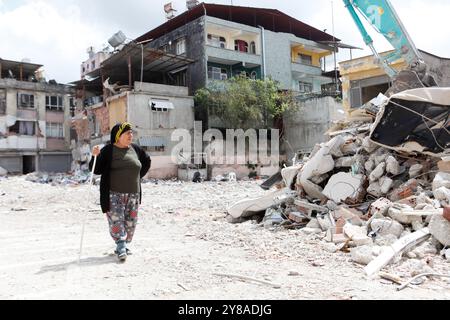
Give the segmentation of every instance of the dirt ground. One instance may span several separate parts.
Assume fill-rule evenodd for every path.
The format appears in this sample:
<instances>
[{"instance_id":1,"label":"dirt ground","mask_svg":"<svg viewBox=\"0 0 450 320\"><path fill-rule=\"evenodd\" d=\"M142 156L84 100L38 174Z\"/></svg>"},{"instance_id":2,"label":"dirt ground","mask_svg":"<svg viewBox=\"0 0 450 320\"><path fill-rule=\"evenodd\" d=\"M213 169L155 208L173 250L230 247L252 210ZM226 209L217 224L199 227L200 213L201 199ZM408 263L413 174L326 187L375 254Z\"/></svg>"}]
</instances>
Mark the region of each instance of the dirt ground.
<instances>
[{"instance_id":1,"label":"dirt ground","mask_svg":"<svg viewBox=\"0 0 450 320\"><path fill-rule=\"evenodd\" d=\"M174 182L143 183L143 201L140 211L139 222L131 249L133 253L125 263L119 263L113 252L114 244L108 233L106 217L99 210L98 186L40 184L27 181L22 177L0 178L0 218L2 222L0 237L0 299L247 299L450 299L450 282L445 279L427 279L423 284L396 291L397 285L377 277L369 280L364 274L362 266L351 261L350 254L342 252L332 253L325 250L321 234L309 235L300 230L268 230L251 221L240 224L229 224L225 218L226 206L246 197L252 197L265 193L256 182L207 182L199 184ZM450 263L436 255L431 258L436 271L448 273ZM87 218L81 261L78 258L83 218ZM390 265L384 271L398 273L398 265ZM224 275L235 275L254 278L263 282L242 279Z\"/></svg>"}]
</instances>

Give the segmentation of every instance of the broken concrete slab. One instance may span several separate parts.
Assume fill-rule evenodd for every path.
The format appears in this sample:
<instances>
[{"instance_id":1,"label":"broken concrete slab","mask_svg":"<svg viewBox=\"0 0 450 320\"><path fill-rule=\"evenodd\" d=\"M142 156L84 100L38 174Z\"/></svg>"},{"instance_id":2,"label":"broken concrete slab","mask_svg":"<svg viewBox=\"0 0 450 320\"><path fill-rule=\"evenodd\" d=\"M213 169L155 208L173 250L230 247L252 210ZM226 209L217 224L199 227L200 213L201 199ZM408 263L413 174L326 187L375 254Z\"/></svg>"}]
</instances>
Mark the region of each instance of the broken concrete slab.
<instances>
[{"instance_id":1,"label":"broken concrete slab","mask_svg":"<svg viewBox=\"0 0 450 320\"><path fill-rule=\"evenodd\" d=\"M369 181L372 182L376 181L383 176L385 172L386 164L385 162L381 162L381 163L377 165L375 169L370 173L369 177Z\"/></svg>"},{"instance_id":2,"label":"broken concrete slab","mask_svg":"<svg viewBox=\"0 0 450 320\"><path fill-rule=\"evenodd\" d=\"M367 236L367 228L363 226L355 226L349 223L348 223L344 225L343 230L345 235L357 246L369 245L373 244L373 242L371 238Z\"/></svg>"},{"instance_id":3,"label":"broken concrete slab","mask_svg":"<svg viewBox=\"0 0 450 320\"><path fill-rule=\"evenodd\" d=\"M357 197L362 185L364 181L364 175L354 175L350 173L339 172L331 177L322 193L329 199L333 200L334 202L339 203L343 202L346 198L353 198Z\"/></svg>"},{"instance_id":4,"label":"broken concrete slab","mask_svg":"<svg viewBox=\"0 0 450 320\"><path fill-rule=\"evenodd\" d=\"M333 210L333 215L336 220L340 218L342 218L346 221L352 224L352 225L361 226L363 225L363 222L360 217L361 213L354 209L343 207L342 207L338 209L334 211Z\"/></svg>"},{"instance_id":5,"label":"broken concrete slab","mask_svg":"<svg viewBox=\"0 0 450 320\"><path fill-rule=\"evenodd\" d=\"M332 253L334 253L338 251L338 247L333 243L329 242L327 242L322 244L322 248L326 251Z\"/></svg>"},{"instance_id":6,"label":"broken concrete slab","mask_svg":"<svg viewBox=\"0 0 450 320\"><path fill-rule=\"evenodd\" d=\"M298 207L299 211L305 213L310 216L313 212L321 213L325 213L328 212L328 208L308 202L309 201L298 199L294 199L294 204Z\"/></svg>"},{"instance_id":7,"label":"broken concrete slab","mask_svg":"<svg viewBox=\"0 0 450 320\"><path fill-rule=\"evenodd\" d=\"M433 215L428 226L429 229L432 236L438 240L442 245L446 246L450 246L450 222L441 215Z\"/></svg>"},{"instance_id":8,"label":"broken concrete slab","mask_svg":"<svg viewBox=\"0 0 450 320\"><path fill-rule=\"evenodd\" d=\"M411 166L409 170L409 176L412 178L417 177L422 171L424 167L422 164L415 164Z\"/></svg>"},{"instance_id":9,"label":"broken concrete slab","mask_svg":"<svg viewBox=\"0 0 450 320\"><path fill-rule=\"evenodd\" d=\"M251 216L258 212L264 211L270 207L274 205L280 204L284 202L288 199L294 197L294 192L288 188L284 188L282 189L268 192L262 197L255 198L249 199L244 199L235 203L229 207L227 211L231 216L235 218Z\"/></svg>"},{"instance_id":10,"label":"broken concrete slab","mask_svg":"<svg viewBox=\"0 0 450 320\"><path fill-rule=\"evenodd\" d=\"M381 191L381 187L379 181L375 181L375 182L370 183L367 189L367 193L376 197L380 197L384 194Z\"/></svg>"},{"instance_id":11,"label":"broken concrete slab","mask_svg":"<svg viewBox=\"0 0 450 320\"><path fill-rule=\"evenodd\" d=\"M373 219L370 224L371 230L372 230L376 232L381 235L393 234L394 235L398 238L402 233L404 229L402 225L398 222L394 220L380 219Z\"/></svg>"},{"instance_id":12,"label":"broken concrete slab","mask_svg":"<svg viewBox=\"0 0 450 320\"><path fill-rule=\"evenodd\" d=\"M376 149L380 148L378 147L380 146L374 143L370 140L369 136L366 136L363 140L362 145L363 149L370 154L371 153L373 153Z\"/></svg>"},{"instance_id":13,"label":"broken concrete slab","mask_svg":"<svg viewBox=\"0 0 450 320\"><path fill-rule=\"evenodd\" d=\"M386 159L386 172L387 172L393 175L398 175L400 172L400 166L398 161L392 156L388 156Z\"/></svg>"},{"instance_id":14,"label":"broken concrete slab","mask_svg":"<svg viewBox=\"0 0 450 320\"><path fill-rule=\"evenodd\" d=\"M371 204L371 205L369 209L369 213L372 215L374 215L378 213L384 216L385 215L386 215L389 209L393 204L391 201L386 198L380 198Z\"/></svg>"},{"instance_id":15,"label":"broken concrete slab","mask_svg":"<svg viewBox=\"0 0 450 320\"><path fill-rule=\"evenodd\" d=\"M0 167L0 176L6 176L8 173L8 171L2 167Z\"/></svg>"},{"instance_id":16,"label":"broken concrete slab","mask_svg":"<svg viewBox=\"0 0 450 320\"><path fill-rule=\"evenodd\" d=\"M450 189L447 188L443 186L433 190L433 194L436 200L439 200L441 203L448 204L446 205L450 204Z\"/></svg>"},{"instance_id":17,"label":"broken concrete slab","mask_svg":"<svg viewBox=\"0 0 450 320\"><path fill-rule=\"evenodd\" d=\"M424 228L399 239L393 245L388 247L375 259L368 264L364 269L366 273L369 277L373 275L380 270L385 266L390 263L395 256L400 256L400 253L408 251L421 243L426 240L430 237L430 233L428 228Z\"/></svg>"},{"instance_id":18,"label":"broken concrete slab","mask_svg":"<svg viewBox=\"0 0 450 320\"><path fill-rule=\"evenodd\" d=\"M379 181L380 188L380 192L384 195L388 193L392 187L394 181L388 177L384 176L385 177L381 177Z\"/></svg>"},{"instance_id":19,"label":"broken concrete slab","mask_svg":"<svg viewBox=\"0 0 450 320\"><path fill-rule=\"evenodd\" d=\"M356 247L351 249L351 257L352 261L353 261L360 264L367 265L374 259L373 250L371 246L367 245L363 245L363 246Z\"/></svg>"},{"instance_id":20,"label":"broken concrete slab","mask_svg":"<svg viewBox=\"0 0 450 320\"><path fill-rule=\"evenodd\" d=\"M369 161L366 161L364 166L367 174L370 174L375 168L375 161L371 159L367 160Z\"/></svg>"},{"instance_id":21,"label":"broken concrete slab","mask_svg":"<svg viewBox=\"0 0 450 320\"><path fill-rule=\"evenodd\" d=\"M351 167L354 163L355 162L354 157L340 157L342 158L338 158L335 163L335 167L338 168L347 167Z\"/></svg>"},{"instance_id":22,"label":"broken concrete slab","mask_svg":"<svg viewBox=\"0 0 450 320\"><path fill-rule=\"evenodd\" d=\"M450 173L442 172L438 172L435 177L432 183L432 189L433 191L441 187L445 187L450 189Z\"/></svg>"},{"instance_id":23,"label":"broken concrete slab","mask_svg":"<svg viewBox=\"0 0 450 320\"><path fill-rule=\"evenodd\" d=\"M312 218L308 223L306 226L306 227L311 228L318 229L316 228L321 228L319 223L316 218Z\"/></svg>"},{"instance_id":24,"label":"broken concrete slab","mask_svg":"<svg viewBox=\"0 0 450 320\"><path fill-rule=\"evenodd\" d=\"M415 210L411 207L407 205L398 203L394 203L389 209L388 212L388 216L397 221L403 224L411 224L414 222L422 222L422 218L421 216L417 216L409 215L403 213L404 210L411 211L409 210L413 211Z\"/></svg>"},{"instance_id":25,"label":"broken concrete slab","mask_svg":"<svg viewBox=\"0 0 450 320\"><path fill-rule=\"evenodd\" d=\"M281 175L285 184L286 187L290 188L296 178L299 171L301 170L302 166L303 165L295 165L297 166L292 166L284 168L281 171Z\"/></svg>"}]
</instances>

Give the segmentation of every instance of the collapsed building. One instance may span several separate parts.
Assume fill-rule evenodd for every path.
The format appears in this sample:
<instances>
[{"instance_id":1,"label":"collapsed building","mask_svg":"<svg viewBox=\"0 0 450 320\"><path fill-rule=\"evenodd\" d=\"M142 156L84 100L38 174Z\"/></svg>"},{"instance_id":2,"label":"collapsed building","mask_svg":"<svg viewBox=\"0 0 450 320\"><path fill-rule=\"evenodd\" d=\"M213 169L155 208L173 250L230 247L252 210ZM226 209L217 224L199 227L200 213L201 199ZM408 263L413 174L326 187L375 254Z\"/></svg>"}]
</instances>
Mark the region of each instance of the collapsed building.
<instances>
[{"instance_id":1,"label":"collapsed building","mask_svg":"<svg viewBox=\"0 0 450 320\"><path fill-rule=\"evenodd\" d=\"M254 217L267 228L301 228L304 232L321 234L322 239L333 244L334 250L350 252L353 261L363 264L367 275L372 276L388 264L397 261L394 257L418 258L414 248L420 245L428 246L430 252L450 258L450 206L450 126L449 122L450 88L419 88L401 92L388 97L381 94L358 109L358 116L342 120L327 132L330 140L316 146L310 155L292 166L282 169L280 177L269 179L272 189L262 198L241 200L227 209L232 222L240 222Z\"/></svg>"}]
</instances>

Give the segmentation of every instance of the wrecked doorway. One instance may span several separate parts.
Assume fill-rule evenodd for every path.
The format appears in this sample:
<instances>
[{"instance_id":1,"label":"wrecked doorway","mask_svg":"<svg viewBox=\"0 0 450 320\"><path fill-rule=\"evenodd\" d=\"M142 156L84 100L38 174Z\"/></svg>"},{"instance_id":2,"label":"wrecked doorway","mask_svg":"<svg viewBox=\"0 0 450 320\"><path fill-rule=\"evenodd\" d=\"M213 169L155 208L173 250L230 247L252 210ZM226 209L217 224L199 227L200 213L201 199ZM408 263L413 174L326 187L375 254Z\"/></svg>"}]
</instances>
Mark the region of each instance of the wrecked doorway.
<instances>
[{"instance_id":1,"label":"wrecked doorway","mask_svg":"<svg viewBox=\"0 0 450 320\"><path fill-rule=\"evenodd\" d=\"M36 171L35 168L35 156L23 156L23 167L22 171L24 175L25 174L31 173Z\"/></svg>"},{"instance_id":2,"label":"wrecked doorway","mask_svg":"<svg viewBox=\"0 0 450 320\"><path fill-rule=\"evenodd\" d=\"M351 108L358 108L378 96L379 93L385 93L389 89L390 85L390 80L388 76L378 76L380 77L375 77L363 79L359 80L351 81L350 100Z\"/></svg>"}]
</instances>

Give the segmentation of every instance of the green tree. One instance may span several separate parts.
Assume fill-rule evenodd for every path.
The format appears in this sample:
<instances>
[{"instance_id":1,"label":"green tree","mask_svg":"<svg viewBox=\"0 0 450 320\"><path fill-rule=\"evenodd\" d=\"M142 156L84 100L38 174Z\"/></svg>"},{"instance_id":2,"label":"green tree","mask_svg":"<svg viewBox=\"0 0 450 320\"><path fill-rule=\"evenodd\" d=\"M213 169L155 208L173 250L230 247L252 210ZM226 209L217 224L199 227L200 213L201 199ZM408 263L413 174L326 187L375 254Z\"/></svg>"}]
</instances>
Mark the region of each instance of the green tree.
<instances>
[{"instance_id":1,"label":"green tree","mask_svg":"<svg viewBox=\"0 0 450 320\"><path fill-rule=\"evenodd\" d=\"M209 120L213 117L220 119L223 126L227 128L240 128L244 129L253 128L269 128L273 126L273 122L276 117L280 117L285 111L294 105L294 99L290 92L280 90L278 83L271 79L263 80L255 80L249 79L244 76L237 76L225 81L213 81L207 87L197 90L194 98L197 106L201 113L207 114Z\"/></svg>"}]
</instances>

